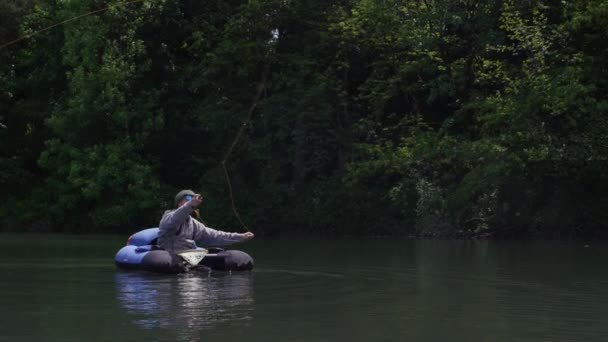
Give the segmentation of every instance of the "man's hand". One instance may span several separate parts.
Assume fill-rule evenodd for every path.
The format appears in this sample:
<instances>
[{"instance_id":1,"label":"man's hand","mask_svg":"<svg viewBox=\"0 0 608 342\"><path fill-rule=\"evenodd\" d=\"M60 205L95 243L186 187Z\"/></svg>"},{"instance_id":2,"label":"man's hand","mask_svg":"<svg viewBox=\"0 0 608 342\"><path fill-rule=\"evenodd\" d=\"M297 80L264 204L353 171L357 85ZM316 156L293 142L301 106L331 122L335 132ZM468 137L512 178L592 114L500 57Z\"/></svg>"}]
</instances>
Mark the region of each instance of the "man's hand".
<instances>
[{"instance_id":1,"label":"man's hand","mask_svg":"<svg viewBox=\"0 0 608 342\"><path fill-rule=\"evenodd\" d=\"M243 233L242 235L244 238L244 240L250 240L254 238L254 234L250 232L245 232L247 233Z\"/></svg>"},{"instance_id":2,"label":"man's hand","mask_svg":"<svg viewBox=\"0 0 608 342\"><path fill-rule=\"evenodd\" d=\"M195 194L191 200L190 199L189 205L194 208L198 207L201 203L202 203L203 199L202 195L198 194Z\"/></svg>"}]
</instances>

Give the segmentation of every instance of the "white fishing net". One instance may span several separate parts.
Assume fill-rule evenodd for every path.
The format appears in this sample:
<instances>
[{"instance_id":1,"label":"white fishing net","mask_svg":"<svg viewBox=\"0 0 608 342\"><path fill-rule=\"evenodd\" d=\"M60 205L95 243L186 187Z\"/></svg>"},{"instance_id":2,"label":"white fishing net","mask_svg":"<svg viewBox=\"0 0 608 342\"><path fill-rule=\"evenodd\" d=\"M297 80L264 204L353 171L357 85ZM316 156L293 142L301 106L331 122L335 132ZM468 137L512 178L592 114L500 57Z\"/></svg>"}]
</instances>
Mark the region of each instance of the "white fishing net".
<instances>
[{"instance_id":1,"label":"white fishing net","mask_svg":"<svg viewBox=\"0 0 608 342\"><path fill-rule=\"evenodd\" d=\"M188 263L189 265L194 266L198 265L208 253L208 251L204 249L197 249L195 250L187 250L178 252L177 254L182 257L182 259Z\"/></svg>"}]
</instances>

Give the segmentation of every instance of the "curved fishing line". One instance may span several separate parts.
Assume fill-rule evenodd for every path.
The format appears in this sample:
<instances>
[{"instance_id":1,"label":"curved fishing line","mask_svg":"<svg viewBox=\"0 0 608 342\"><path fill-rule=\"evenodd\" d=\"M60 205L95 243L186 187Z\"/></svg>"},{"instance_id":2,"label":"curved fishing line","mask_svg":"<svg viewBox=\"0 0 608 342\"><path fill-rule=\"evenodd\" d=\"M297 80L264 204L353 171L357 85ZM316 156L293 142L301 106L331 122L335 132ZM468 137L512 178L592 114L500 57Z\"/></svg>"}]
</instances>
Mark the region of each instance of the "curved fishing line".
<instances>
[{"instance_id":1,"label":"curved fishing line","mask_svg":"<svg viewBox=\"0 0 608 342\"><path fill-rule=\"evenodd\" d=\"M251 120L254 111L264 89L270 68L269 67L269 62L266 62L261 78L260 82L258 83L255 96L248 110L247 115L243 121L233 141L222 159L221 164L229 191L233 212L242 226L246 231L250 232L249 228L244 224L236 207L232 186L226 165L226 162L244 132L245 128Z\"/></svg>"},{"instance_id":2,"label":"curved fishing line","mask_svg":"<svg viewBox=\"0 0 608 342\"><path fill-rule=\"evenodd\" d=\"M223 158L221 164L228 187L233 212L241 225L246 231L250 232L249 228L244 224L236 207L232 186L226 165L226 162L244 132L245 128L251 120L253 114L265 86L269 70L269 63L266 63L261 79L257 87L255 96L248 110L247 115L229 148ZM131 0L120 4L109 5L105 7L90 11L53 24L8 42L0 45L0 50L4 49L41 33L52 30L54 28L85 17L106 11L115 6L125 6L130 4L143 2L147 0ZM4 126L0 122L0 127Z\"/></svg>"},{"instance_id":3,"label":"curved fishing line","mask_svg":"<svg viewBox=\"0 0 608 342\"><path fill-rule=\"evenodd\" d=\"M147 1L145 0L131 0L120 4L108 5L108 6L81 14L51 25L38 30L26 35L20 37L16 39L0 45L0 50L30 38L36 35L50 30L54 28L65 24L79 19L88 16L106 11L115 6L125 6L133 3L137 3Z\"/></svg>"}]
</instances>

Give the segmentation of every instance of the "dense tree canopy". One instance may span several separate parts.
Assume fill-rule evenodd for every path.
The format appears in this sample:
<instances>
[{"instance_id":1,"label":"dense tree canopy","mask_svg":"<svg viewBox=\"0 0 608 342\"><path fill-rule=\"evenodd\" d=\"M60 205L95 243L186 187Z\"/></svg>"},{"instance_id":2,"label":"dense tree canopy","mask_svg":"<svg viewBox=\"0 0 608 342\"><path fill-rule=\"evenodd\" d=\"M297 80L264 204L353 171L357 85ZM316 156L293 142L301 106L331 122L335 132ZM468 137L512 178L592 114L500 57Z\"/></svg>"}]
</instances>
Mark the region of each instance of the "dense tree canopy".
<instances>
[{"instance_id":1,"label":"dense tree canopy","mask_svg":"<svg viewBox=\"0 0 608 342\"><path fill-rule=\"evenodd\" d=\"M600 235L608 228L608 68L608 4L599 0L548 2L539 1L351 0L347 1L227 0L22 0L1 4L0 45L24 35L28 38L0 49L0 192L0 222L5 230L131 231L156 224L162 211L172 205L172 195L182 188L196 188L206 196L202 216L212 226L237 230L239 224L232 212L233 200L245 223L258 233L312 232L326 234L403 235L469 237L568 237ZM233 197L221 166L225 160ZM67 20L50 30L38 31Z\"/></svg>"}]
</instances>

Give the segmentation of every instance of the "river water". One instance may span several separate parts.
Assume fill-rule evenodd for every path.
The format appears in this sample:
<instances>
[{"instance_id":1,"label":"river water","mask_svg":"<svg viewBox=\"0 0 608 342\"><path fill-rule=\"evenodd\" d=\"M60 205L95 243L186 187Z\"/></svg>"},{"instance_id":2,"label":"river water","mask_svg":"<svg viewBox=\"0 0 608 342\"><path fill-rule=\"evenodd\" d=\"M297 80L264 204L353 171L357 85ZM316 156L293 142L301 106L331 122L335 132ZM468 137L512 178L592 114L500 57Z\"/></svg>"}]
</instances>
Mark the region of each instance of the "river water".
<instances>
[{"instance_id":1,"label":"river water","mask_svg":"<svg viewBox=\"0 0 608 342\"><path fill-rule=\"evenodd\" d=\"M255 271L243 273L196 273L180 275L162 275L117 270L113 262L114 253L124 244L125 237L102 236L0 234L0 341L350 341L608 341L608 245L604 243L551 242L427 241L395 240L318 240L310 239L254 240L238 247L255 257Z\"/></svg>"}]
</instances>

